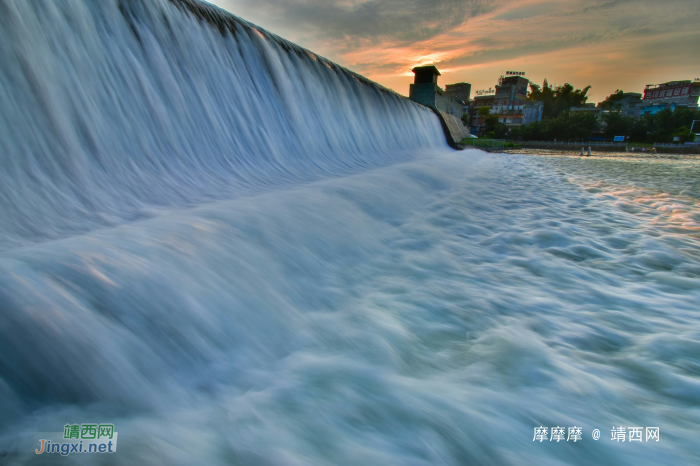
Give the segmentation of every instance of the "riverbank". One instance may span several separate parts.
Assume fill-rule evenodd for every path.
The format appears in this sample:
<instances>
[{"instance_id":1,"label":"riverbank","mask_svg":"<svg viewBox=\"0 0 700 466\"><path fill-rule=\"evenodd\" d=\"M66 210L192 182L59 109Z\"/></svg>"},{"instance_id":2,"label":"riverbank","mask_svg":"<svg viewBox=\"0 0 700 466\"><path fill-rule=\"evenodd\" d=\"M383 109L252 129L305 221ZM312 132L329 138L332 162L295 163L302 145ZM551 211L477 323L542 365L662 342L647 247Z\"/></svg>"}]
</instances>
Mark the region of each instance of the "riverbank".
<instances>
[{"instance_id":1,"label":"riverbank","mask_svg":"<svg viewBox=\"0 0 700 466\"><path fill-rule=\"evenodd\" d=\"M629 158L660 159L696 160L700 160L700 154L675 154L632 152L612 152L592 151L591 157L604 158L618 157ZM505 149L500 152L510 154L518 154L536 156L581 156L580 150L552 149L531 149L522 148L518 149Z\"/></svg>"}]
</instances>

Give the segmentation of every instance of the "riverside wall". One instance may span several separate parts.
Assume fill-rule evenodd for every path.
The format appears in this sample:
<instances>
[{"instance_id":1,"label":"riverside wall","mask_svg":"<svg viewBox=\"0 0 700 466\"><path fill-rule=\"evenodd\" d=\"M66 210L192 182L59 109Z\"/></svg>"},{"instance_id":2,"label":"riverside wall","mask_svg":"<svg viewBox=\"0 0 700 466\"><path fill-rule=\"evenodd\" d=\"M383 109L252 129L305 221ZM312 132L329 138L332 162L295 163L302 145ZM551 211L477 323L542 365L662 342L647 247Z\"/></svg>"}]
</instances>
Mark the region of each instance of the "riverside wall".
<instances>
[{"instance_id":1,"label":"riverside wall","mask_svg":"<svg viewBox=\"0 0 700 466\"><path fill-rule=\"evenodd\" d=\"M464 139L470 137L469 128L464 125L462 121L451 114L438 109L439 116L444 122L448 129L451 138L454 144L458 144Z\"/></svg>"},{"instance_id":2,"label":"riverside wall","mask_svg":"<svg viewBox=\"0 0 700 466\"><path fill-rule=\"evenodd\" d=\"M522 148L529 149L560 150L563 151L580 151L581 147L585 147L586 152L590 146L593 152L619 152L652 153L653 151L649 147L634 149L634 144L620 145L591 144L584 142L576 144L563 144L540 142L512 141ZM671 154L700 154L700 146L678 147L671 147L655 146L656 153Z\"/></svg>"},{"instance_id":3,"label":"riverside wall","mask_svg":"<svg viewBox=\"0 0 700 466\"><path fill-rule=\"evenodd\" d=\"M657 153L672 154L691 154L695 155L700 154L700 146L678 147L670 147L656 146L655 148Z\"/></svg>"},{"instance_id":4,"label":"riverside wall","mask_svg":"<svg viewBox=\"0 0 700 466\"><path fill-rule=\"evenodd\" d=\"M572 144L559 144L553 143L549 144L545 143L532 143L515 141L513 142L522 148L531 149L558 150L567 151L580 151L581 147L585 147L586 152L590 146L593 152L625 152L627 148L623 145L610 145L596 144L594 145L583 142L578 144L570 143Z\"/></svg>"}]
</instances>

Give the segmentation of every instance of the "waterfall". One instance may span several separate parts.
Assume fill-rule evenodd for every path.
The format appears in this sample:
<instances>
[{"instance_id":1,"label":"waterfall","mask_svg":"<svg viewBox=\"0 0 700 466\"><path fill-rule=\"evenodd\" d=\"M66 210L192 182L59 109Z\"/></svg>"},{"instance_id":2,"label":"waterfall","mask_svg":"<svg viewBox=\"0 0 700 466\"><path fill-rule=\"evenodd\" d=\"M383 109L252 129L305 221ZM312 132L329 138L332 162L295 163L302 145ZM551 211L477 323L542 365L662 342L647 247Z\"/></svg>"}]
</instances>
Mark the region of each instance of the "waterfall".
<instances>
[{"instance_id":1,"label":"waterfall","mask_svg":"<svg viewBox=\"0 0 700 466\"><path fill-rule=\"evenodd\" d=\"M349 173L408 159L419 149L445 146L438 121L428 110L365 78L208 4L190 0L48 1L1 0L0 25L0 176L0 251L151 217L163 209L190 206Z\"/></svg>"}]
</instances>

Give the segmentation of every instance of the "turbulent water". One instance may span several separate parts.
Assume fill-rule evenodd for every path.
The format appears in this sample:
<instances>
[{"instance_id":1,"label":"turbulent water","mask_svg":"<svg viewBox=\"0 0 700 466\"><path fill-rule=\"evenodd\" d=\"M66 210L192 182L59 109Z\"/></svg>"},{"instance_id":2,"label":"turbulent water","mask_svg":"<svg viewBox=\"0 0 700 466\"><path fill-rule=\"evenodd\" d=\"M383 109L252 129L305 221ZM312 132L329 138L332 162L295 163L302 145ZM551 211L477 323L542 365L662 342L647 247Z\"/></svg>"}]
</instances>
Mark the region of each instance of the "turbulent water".
<instances>
[{"instance_id":1,"label":"turbulent water","mask_svg":"<svg viewBox=\"0 0 700 466\"><path fill-rule=\"evenodd\" d=\"M696 464L700 461L700 166L697 162L530 157L449 150L435 115L314 55L237 20L232 34L167 1L123 2L0 0L0 464L59 463L59 456L37 455L17 439L29 432L61 432L65 423L110 422L119 433L119 451L110 455L72 455L60 462L79 464L265 465ZM660 441L612 442L612 426L660 427ZM532 441L537 426L582 427L581 441Z\"/></svg>"}]
</instances>

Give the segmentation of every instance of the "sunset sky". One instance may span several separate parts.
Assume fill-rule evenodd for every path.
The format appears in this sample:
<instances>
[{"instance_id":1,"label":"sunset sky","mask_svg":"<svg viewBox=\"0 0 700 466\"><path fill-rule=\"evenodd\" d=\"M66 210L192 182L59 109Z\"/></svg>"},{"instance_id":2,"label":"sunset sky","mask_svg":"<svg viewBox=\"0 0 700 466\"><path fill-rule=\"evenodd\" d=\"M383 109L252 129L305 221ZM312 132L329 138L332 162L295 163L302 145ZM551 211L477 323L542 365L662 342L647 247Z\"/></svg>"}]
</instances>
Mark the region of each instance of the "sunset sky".
<instances>
[{"instance_id":1,"label":"sunset sky","mask_svg":"<svg viewBox=\"0 0 700 466\"><path fill-rule=\"evenodd\" d=\"M417 65L434 64L441 70L440 85L458 82L471 82L474 90L495 86L498 77L507 70L524 71L529 79L539 84L546 78L553 85L569 82L577 88L592 85L589 102L598 102L617 89L629 92L642 92L645 84L700 78L700 0L621 0L601 1L579 0L500 0L496 1L476 0L211 0L217 5L245 19L343 65L403 94L407 94L413 75L410 70Z\"/></svg>"}]
</instances>

